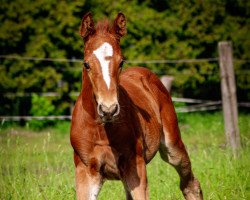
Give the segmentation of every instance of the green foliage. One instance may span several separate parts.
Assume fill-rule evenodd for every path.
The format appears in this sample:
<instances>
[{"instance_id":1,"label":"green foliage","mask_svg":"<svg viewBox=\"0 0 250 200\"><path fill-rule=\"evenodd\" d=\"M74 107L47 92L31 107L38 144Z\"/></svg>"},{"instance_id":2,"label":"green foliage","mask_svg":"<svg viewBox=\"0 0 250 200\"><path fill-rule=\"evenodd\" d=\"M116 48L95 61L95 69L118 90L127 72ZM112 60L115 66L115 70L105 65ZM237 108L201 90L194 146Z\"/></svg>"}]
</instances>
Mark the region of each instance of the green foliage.
<instances>
[{"instance_id":1,"label":"green foliage","mask_svg":"<svg viewBox=\"0 0 250 200\"><path fill-rule=\"evenodd\" d=\"M128 19L128 34L122 41L123 52L128 60L154 60L163 59L174 60L196 58L211 58L218 57L217 45L219 41L226 40L230 40L233 42L235 58L249 60L250 56L249 45L250 38L248 31L250 24L250 3L241 1L185 1L160 1L156 0L138 1L107 1L100 7L101 1L99 0L89 2L92 12L97 14L96 19L103 17L103 15L107 15L111 18L120 10L124 12ZM175 76L174 87L174 92L182 96L209 99L220 99L220 91L218 89L220 82L218 63L205 63L171 64L142 64L160 75L165 74L171 74ZM235 63L238 90L246 90L250 85L249 79L247 74L238 73L240 70L249 68L249 63ZM239 98L243 99L249 98L239 93Z\"/></svg>"},{"instance_id":2,"label":"green foliage","mask_svg":"<svg viewBox=\"0 0 250 200\"><path fill-rule=\"evenodd\" d=\"M208 0L200 1L148 0L144 1L138 0L124 1L126 0L113 1L109 0L105 1L97 0L87 1L23 0L3 1L0 6L0 19L1 23L0 42L1 54L30 57L49 58L82 58L82 50L83 42L79 35L79 28L83 14L90 10L93 14L96 21L105 17L112 19L116 16L117 12L122 11L127 17L128 34L121 41L123 52L127 60L173 60L218 57L217 45L219 41L228 40L233 41L234 59L250 60L250 36L249 32L250 22L250 1L234 0ZM58 92L63 95L61 101L53 101L54 105L58 108L64 108L63 112L70 109L70 101L74 100L69 93L73 91L81 91L81 63L53 62L1 59L0 66L0 93L11 92ZM199 63L157 64L143 64L143 66L148 67L159 75L170 74L175 77L172 91L179 96L209 99L220 99L220 86L219 67L217 62L204 62ZM250 87L249 68L249 62L234 61L238 93L238 98L245 101L250 100L248 91ZM9 104L13 100L1 97L2 106L0 109L0 113L16 113Z\"/></svg>"},{"instance_id":3,"label":"green foliage","mask_svg":"<svg viewBox=\"0 0 250 200\"><path fill-rule=\"evenodd\" d=\"M33 116L47 116L51 114L55 111L55 106L46 98L45 97L36 95L37 94L32 94L32 104L31 111L30 111Z\"/></svg>"},{"instance_id":4,"label":"green foliage","mask_svg":"<svg viewBox=\"0 0 250 200\"><path fill-rule=\"evenodd\" d=\"M55 115L55 107L52 103L52 102L48 100L48 98L34 94L32 96L32 106L30 112L32 116L46 116ZM53 122L45 120L31 120L29 123L29 124L32 128L39 129L43 128L49 125L53 124Z\"/></svg>"}]
</instances>

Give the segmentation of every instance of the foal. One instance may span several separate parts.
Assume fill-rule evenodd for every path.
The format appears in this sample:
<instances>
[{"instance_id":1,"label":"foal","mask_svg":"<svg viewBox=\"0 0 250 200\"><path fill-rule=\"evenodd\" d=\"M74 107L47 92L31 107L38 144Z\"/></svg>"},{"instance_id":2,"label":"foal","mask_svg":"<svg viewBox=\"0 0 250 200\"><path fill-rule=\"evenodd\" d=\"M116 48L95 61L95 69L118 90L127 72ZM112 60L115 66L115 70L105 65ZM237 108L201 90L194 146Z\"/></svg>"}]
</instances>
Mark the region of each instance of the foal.
<instances>
[{"instance_id":1,"label":"foal","mask_svg":"<svg viewBox=\"0 0 250 200\"><path fill-rule=\"evenodd\" d=\"M91 14L88 13L83 17L80 32L81 36L84 40L85 44L84 49L84 65L82 81L82 90L78 98L73 112L70 137L72 146L74 150L75 173L77 200L83 200L88 199L92 200L96 199L104 181L107 179L112 180L121 180L124 186L127 199L133 199L144 200L149 199L146 171L146 164L150 162L158 150L163 160L174 166L180 177L180 188L185 198L189 200L202 200L202 194L199 182L192 173L190 160L181 138L177 122L176 114L170 96L165 88L157 77L147 69L138 67L132 67L122 72L123 58L119 44L120 38L126 34L126 20L123 14L119 13L111 26L107 21L101 21L95 26Z\"/></svg>"}]
</instances>

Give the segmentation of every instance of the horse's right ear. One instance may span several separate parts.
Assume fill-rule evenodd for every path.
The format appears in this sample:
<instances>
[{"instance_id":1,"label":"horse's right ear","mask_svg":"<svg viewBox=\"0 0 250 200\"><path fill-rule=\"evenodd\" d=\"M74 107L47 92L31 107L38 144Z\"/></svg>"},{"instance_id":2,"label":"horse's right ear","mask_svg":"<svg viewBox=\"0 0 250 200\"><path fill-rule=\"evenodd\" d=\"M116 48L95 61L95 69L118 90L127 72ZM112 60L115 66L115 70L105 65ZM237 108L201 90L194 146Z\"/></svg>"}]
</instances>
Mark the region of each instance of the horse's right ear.
<instances>
[{"instance_id":1,"label":"horse's right ear","mask_svg":"<svg viewBox=\"0 0 250 200\"><path fill-rule=\"evenodd\" d=\"M95 32L95 30L93 18L91 12L89 12L85 14L83 18L81 23L80 34L83 39L86 39L87 37Z\"/></svg>"}]
</instances>

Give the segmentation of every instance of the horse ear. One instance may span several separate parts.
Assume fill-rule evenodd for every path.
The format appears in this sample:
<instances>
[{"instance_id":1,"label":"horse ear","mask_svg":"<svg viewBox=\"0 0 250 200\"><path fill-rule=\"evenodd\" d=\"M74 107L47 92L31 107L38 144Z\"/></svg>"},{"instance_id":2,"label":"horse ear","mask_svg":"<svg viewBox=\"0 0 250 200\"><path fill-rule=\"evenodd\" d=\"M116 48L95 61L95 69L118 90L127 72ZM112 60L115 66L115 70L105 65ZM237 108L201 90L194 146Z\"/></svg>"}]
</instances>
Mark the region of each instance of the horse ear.
<instances>
[{"instance_id":1,"label":"horse ear","mask_svg":"<svg viewBox=\"0 0 250 200\"><path fill-rule=\"evenodd\" d=\"M113 28L113 30L117 37L119 39L126 34L126 19L124 14L120 12L119 12L117 16L114 21Z\"/></svg>"},{"instance_id":2,"label":"horse ear","mask_svg":"<svg viewBox=\"0 0 250 200\"><path fill-rule=\"evenodd\" d=\"M86 39L87 37L95 32L95 30L93 18L91 12L87 12L89 13L86 13L82 19L80 31L80 34L83 39Z\"/></svg>"}]
</instances>

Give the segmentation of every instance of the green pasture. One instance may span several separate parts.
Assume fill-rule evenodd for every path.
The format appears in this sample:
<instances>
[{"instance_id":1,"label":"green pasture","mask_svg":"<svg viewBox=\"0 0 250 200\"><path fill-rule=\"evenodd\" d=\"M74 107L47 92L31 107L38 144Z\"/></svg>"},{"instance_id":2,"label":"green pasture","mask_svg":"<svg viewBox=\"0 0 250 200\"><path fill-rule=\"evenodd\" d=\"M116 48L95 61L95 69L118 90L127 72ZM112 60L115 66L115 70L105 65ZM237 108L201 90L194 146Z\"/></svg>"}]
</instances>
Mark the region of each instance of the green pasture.
<instances>
[{"instance_id":1,"label":"green pasture","mask_svg":"<svg viewBox=\"0 0 250 200\"><path fill-rule=\"evenodd\" d=\"M69 122L59 122L55 127L37 132L28 127L22 128L15 126L9 126L4 128L5 124L1 124L0 137L0 200L48 200L75 199L73 154L69 139ZM201 183L204 195L204 199L211 200L250 200L250 115L241 113L239 117L239 124L241 133L242 147L238 158L234 159L230 150L226 148L225 143L222 114L219 112L214 113L204 113L182 114L179 115L180 126L183 139L186 145L191 158L194 173ZM179 189L179 179L174 169L169 165L163 162L157 154L153 160L147 167L151 200L164 200L166 199L175 200L183 199L182 195ZM106 181L98 198L104 200L110 199L115 200L125 199L122 184L117 181Z\"/></svg>"}]
</instances>

